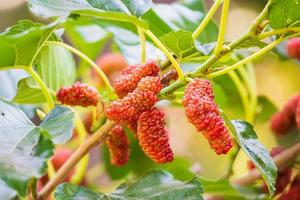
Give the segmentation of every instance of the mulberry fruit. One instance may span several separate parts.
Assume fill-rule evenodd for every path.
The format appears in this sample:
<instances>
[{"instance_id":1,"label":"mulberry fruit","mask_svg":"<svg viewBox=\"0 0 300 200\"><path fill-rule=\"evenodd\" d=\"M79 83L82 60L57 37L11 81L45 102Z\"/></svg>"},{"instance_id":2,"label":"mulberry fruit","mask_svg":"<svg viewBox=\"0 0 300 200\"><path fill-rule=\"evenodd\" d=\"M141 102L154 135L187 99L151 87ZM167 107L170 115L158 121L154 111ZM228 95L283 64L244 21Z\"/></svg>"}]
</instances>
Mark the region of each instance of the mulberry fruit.
<instances>
[{"instance_id":1,"label":"mulberry fruit","mask_svg":"<svg viewBox=\"0 0 300 200\"><path fill-rule=\"evenodd\" d=\"M126 164L128 162L130 153L129 142L129 140L126 134L121 125L115 125L117 126L113 127L108 138L107 137L106 143L109 149L111 159L111 163L117 166L122 166Z\"/></svg>"},{"instance_id":2,"label":"mulberry fruit","mask_svg":"<svg viewBox=\"0 0 300 200\"><path fill-rule=\"evenodd\" d=\"M300 99L300 95L298 95L293 97L284 105L283 109L274 115L271 120L271 128L273 131L275 133L279 135L283 135L287 133L296 123L296 119L295 114L296 116L297 103L299 106ZM297 117L297 120L299 120L299 117ZM300 124L298 124L299 126L300 129Z\"/></svg>"},{"instance_id":3,"label":"mulberry fruit","mask_svg":"<svg viewBox=\"0 0 300 200\"><path fill-rule=\"evenodd\" d=\"M162 87L159 77L144 77L139 83L137 87L134 91L130 93L122 99L114 100L107 109L106 112L108 119L121 123L127 122L131 122L136 121L141 113L145 111L150 109L158 100L157 94L158 94Z\"/></svg>"},{"instance_id":4,"label":"mulberry fruit","mask_svg":"<svg viewBox=\"0 0 300 200\"><path fill-rule=\"evenodd\" d=\"M145 64L136 66L130 66L126 68L121 72L121 76L115 80L114 85L114 87L115 91L120 98L122 98L128 94L128 93L133 91L137 86L141 79L147 76L157 76L160 70L157 64L153 61L150 61Z\"/></svg>"},{"instance_id":5,"label":"mulberry fruit","mask_svg":"<svg viewBox=\"0 0 300 200\"><path fill-rule=\"evenodd\" d=\"M294 179L292 183L291 184L290 189L282 195L279 199L280 200L299 200L300 198L300 174L298 174Z\"/></svg>"},{"instance_id":6,"label":"mulberry fruit","mask_svg":"<svg viewBox=\"0 0 300 200\"><path fill-rule=\"evenodd\" d=\"M95 88L83 83L81 83L77 81L76 83L69 87L62 87L58 92L56 96L58 101L59 101L63 104L69 105L72 106L80 106L84 107L91 106L97 106L98 101L100 97L99 93L98 92Z\"/></svg>"},{"instance_id":7,"label":"mulberry fruit","mask_svg":"<svg viewBox=\"0 0 300 200\"><path fill-rule=\"evenodd\" d=\"M300 59L300 38L292 38L294 39L290 39L287 44L287 52L290 57Z\"/></svg>"},{"instance_id":8,"label":"mulberry fruit","mask_svg":"<svg viewBox=\"0 0 300 200\"><path fill-rule=\"evenodd\" d=\"M173 153L170 146L168 132L165 126L164 113L156 108L152 108L151 110L146 111L142 113L138 119L137 124L138 124L137 128L137 132L139 143L142 149L149 158L158 163L165 163L173 161Z\"/></svg>"},{"instance_id":9,"label":"mulberry fruit","mask_svg":"<svg viewBox=\"0 0 300 200\"><path fill-rule=\"evenodd\" d=\"M230 150L233 145L233 143L228 130L225 125L224 121L220 114L218 107L214 101L214 97L211 84L208 80L202 79L195 79L189 83L185 91L185 94L183 100L183 104L185 108L185 112L187 117L191 123L195 125L198 131L203 133L207 140L208 140L211 147L218 155L225 154Z\"/></svg>"}]
</instances>

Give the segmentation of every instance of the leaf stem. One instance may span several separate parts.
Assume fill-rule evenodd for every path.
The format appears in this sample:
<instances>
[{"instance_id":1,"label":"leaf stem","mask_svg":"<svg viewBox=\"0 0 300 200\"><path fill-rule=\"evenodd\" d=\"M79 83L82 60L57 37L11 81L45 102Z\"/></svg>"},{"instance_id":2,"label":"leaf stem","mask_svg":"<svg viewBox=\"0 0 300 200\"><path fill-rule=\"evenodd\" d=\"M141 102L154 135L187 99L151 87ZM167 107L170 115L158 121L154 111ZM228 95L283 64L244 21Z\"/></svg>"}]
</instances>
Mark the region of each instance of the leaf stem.
<instances>
[{"instance_id":1,"label":"leaf stem","mask_svg":"<svg viewBox=\"0 0 300 200\"><path fill-rule=\"evenodd\" d=\"M194 40L203 32L205 28L213 17L216 12L221 4L223 0L216 0L210 9L207 13L204 19L203 20L193 33L192 36Z\"/></svg>"},{"instance_id":2,"label":"leaf stem","mask_svg":"<svg viewBox=\"0 0 300 200\"><path fill-rule=\"evenodd\" d=\"M271 43L257 52L246 58L240 61L235 64L224 69L210 74L207 76L210 78L214 78L225 74L240 67L241 66L250 62L260 57L266 53L271 50L277 45L284 40L281 38Z\"/></svg>"},{"instance_id":3,"label":"leaf stem","mask_svg":"<svg viewBox=\"0 0 300 200\"><path fill-rule=\"evenodd\" d=\"M279 29L267 32L262 33L257 36L257 37L259 40L263 40L264 39L272 36L279 35L287 33L298 33L300 32L300 28L298 27L291 27L287 28Z\"/></svg>"},{"instance_id":4,"label":"leaf stem","mask_svg":"<svg viewBox=\"0 0 300 200\"><path fill-rule=\"evenodd\" d=\"M146 62L146 43L145 34L143 29L137 26L137 28L140 40L141 52L141 62L144 63Z\"/></svg>"},{"instance_id":5,"label":"leaf stem","mask_svg":"<svg viewBox=\"0 0 300 200\"><path fill-rule=\"evenodd\" d=\"M44 44L47 45L56 45L61 46L72 52L77 55L88 63L96 71L103 81L106 86L108 90L109 94L111 100L115 99L115 95L114 90L109 81L106 75L105 74L96 63L93 62L90 58L80 51L66 44L61 42L52 41L48 41Z\"/></svg>"},{"instance_id":6,"label":"leaf stem","mask_svg":"<svg viewBox=\"0 0 300 200\"><path fill-rule=\"evenodd\" d=\"M249 107L249 101L248 97L247 90L239 77L235 71L232 71L228 73L229 77L231 78L234 83L241 98L242 102L245 112L245 117L248 122L250 112Z\"/></svg>"},{"instance_id":7,"label":"leaf stem","mask_svg":"<svg viewBox=\"0 0 300 200\"><path fill-rule=\"evenodd\" d=\"M109 131L115 124L115 122L111 121L108 120L99 130L85 140L76 150L71 156L57 172L55 176L51 179L49 181L45 186L40 192L38 195L38 200L46 200L51 193L56 187L57 185L63 181L63 180L78 161L90 151L90 149L99 143L102 143L103 141L107 136Z\"/></svg>"},{"instance_id":8,"label":"leaf stem","mask_svg":"<svg viewBox=\"0 0 300 200\"><path fill-rule=\"evenodd\" d=\"M226 30L227 26L228 15L230 3L230 0L224 0L224 2L222 8L222 13L221 17L219 33L217 42L216 47L214 51L215 56L216 55L220 54L223 48L223 44Z\"/></svg>"},{"instance_id":9,"label":"leaf stem","mask_svg":"<svg viewBox=\"0 0 300 200\"><path fill-rule=\"evenodd\" d=\"M27 73L33 78L40 87L45 97L50 109L54 108L55 105L52 97L50 93L50 92L47 87L44 83L43 81L39 76L34 70L32 67L28 67L30 68L26 68Z\"/></svg>"},{"instance_id":10,"label":"leaf stem","mask_svg":"<svg viewBox=\"0 0 300 200\"><path fill-rule=\"evenodd\" d=\"M174 57L171 54L168 50L163 44L152 32L148 30L144 30L146 34L150 37L153 42L166 56L171 62L178 74L178 76L180 80L184 80L185 78L183 73L178 63Z\"/></svg>"}]
</instances>

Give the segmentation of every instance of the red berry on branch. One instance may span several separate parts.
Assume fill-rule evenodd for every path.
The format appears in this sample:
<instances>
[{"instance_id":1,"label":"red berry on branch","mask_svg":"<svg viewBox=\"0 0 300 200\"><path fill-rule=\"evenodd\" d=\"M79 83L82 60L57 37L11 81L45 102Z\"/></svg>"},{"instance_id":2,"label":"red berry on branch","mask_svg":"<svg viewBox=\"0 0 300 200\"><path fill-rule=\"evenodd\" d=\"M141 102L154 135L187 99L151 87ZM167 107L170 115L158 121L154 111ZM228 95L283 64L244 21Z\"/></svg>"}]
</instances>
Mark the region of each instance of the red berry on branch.
<instances>
[{"instance_id":1,"label":"red berry on branch","mask_svg":"<svg viewBox=\"0 0 300 200\"><path fill-rule=\"evenodd\" d=\"M220 114L218 106L214 103L214 97L211 83L208 80L196 78L188 84L185 93L183 100L183 104L185 108L185 112L187 117L192 124L194 124L199 132L202 132L208 141L211 147L218 155L225 154L230 150L233 145L233 143L228 130L225 125L224 121Z\"/></svg>"},{"instance_id":2,"label":"red berry on branch","mask_svg":"<svg viewBox=\"0 0 300 200\"><path fill-rule=\"evenodd\" d=\"M298 174L294 179L290 187L290 189L279 197L279 200L300 200L300 174Z\"/></svg>"},{"instance_id":3,"label":"red berry on branch","mask_svg":"<svg viewBox=\"0 0 300 200\"><path fill-rule=\"evenodd\" d=\"M273 132L279 135L283 135L287 134L290 129L296 124L295 119L296 121L295 115L297 107L298 102L300 101L300 95L295 95L297 96L292 97L284 106L281 111L278 112L272 117L271 122L271 128Z\"/></svg>"},{"instance_id":4,"label":"red berry on branch","mask_svg":"<svg viewBox=\"0 0 300 200\"><path fill-rule=\"evenodd\" d=\"M91 106L96 106L100 97L98 91L93 87L83 83L81 83L77 81L72 86L68 87L62 87L58 92L56 96L58 101L59 101L63 104L69 105L72 106L80 106L84 107Z\"/></svg>"},{"instance_id":5,"label":"red berry on branch","mask_svg":"<svg viewBox=\"0 0 300 200\"><path fill-rule=\"evenodd\" d=\"M287 52L290 57L300 59L300 38L293 38L289 40L287 44Z\"/></svg>"},{"instance_id":6,"label":"red berry on branch","mask_svg":"<svg viewBox=\"0 0 300 200\"><path fill-rule=\"evenodd\" d=\"M142 113L138 119L137 133L140 146L144 152L149 158L158 163L165 163L173 161L173 153L169 143L169 139L168 132L165 126L164 113L156 108L152 108L151 110L146 111Z\"/></svg>"},{"instance_id":7,"label":"red berry on branch","mask_svg":"<svg viewBox=\"0 0 300 200\"><path fill-rule=\"evenodd\" d=\"M157 76L160 70L157 64L153 61L152 61L147 62L147 63L135 66L130 66L124 69L121 73L122 73L120 77L115 80L114 84L114 88L119 97L122 98L128 94L128 93L133 91L137 86L141 79L147 76Z\"/></svg>"},{"instance_id":8,"label":"red berry on branch","mask_svg":"<svg viewBox=\"0 0 300 200\"><path fill-rule=\"evenodd\" d=\"M112 102L107 109L106 112L108 119L121 123L127 122L125 123L136 121L141 113L153 107L153 106L158 100L157 94L158 94L162 87L159 77L144 77L139 83L136 89L123 98Z\"/></svg>"},{"instance_id":9,"label":"red berry on branch","mask_svg":"<svg viewBox=\"0 0 300 200\"><path fill-rule=\"evenodd\" d=\"M107 137L106 143L109 149L111 159L111 163L117 166L122 166L126 164L128 162L130 153L129 140L126 134L121 125L115 125L117 126L113 127L108 138Z\"/></svg>"}]
</instances>

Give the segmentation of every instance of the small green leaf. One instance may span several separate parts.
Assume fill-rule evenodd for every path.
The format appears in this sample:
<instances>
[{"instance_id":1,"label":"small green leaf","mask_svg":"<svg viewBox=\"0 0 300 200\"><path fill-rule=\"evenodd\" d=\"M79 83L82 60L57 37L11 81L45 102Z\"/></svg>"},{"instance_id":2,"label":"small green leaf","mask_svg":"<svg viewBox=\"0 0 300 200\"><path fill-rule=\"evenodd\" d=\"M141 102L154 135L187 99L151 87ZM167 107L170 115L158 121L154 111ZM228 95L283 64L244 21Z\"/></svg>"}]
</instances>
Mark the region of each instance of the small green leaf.
<instances>
[{"instance_id":1,"label":"small green leaf","mask_svg":"<svg viewBox=\"0 0 300 200\"><path fill-rule=\"evenodd\" d=\"M194 52L196 53L197 51L194 45L194 41L192 37L192 33L188 31L182 30L178 30L180 31L171 32L160 37L160 39L169 50L174 53L177 57L181 58L183 53L190 52Z\"/></svg>"},{"instance_id":2,"label":"small green leaf","mask_svg":"<svg viewBox=\"0 0 300 200\"><path fill-rule=\"evenodd\" d=\"M63 86L68 86L74 83L75 79L75 75L76 69L75 62L73 58L71 53L64 48L59 46L47 46L42 49L39 60L37 70L38 73L46 85L47 87L54 91L56 91Z\"/></svg>"},{"instance_id":3,"label":"small green leaf","mask_svg":"<svg viewBox=\"0 0 300 200\"><path fill-rule=\"evenodd\" d=\"M21 196L25 196L27 192L28 181L33 177L38 178L42 176L46 170L47 160L52 155L54 146L46 132L33 124L21 110L15 106L5 101L0 100L0 123L1 127L0 132L0 178L8 187L17 191Z\"/></svg>"},{"instance_id":4,"label":"small green leaf","mask_svg":"<svg viewBox=\"0 0 300 200\"><path fill-rule=\"evenodd\" d=\"M74 122L74 113L71 108L63 106L58 105L48 114L40 125L40 127L48 132L52 139L55 144L61 144L65 142L71 138Z\"/></svg>"},{"instance_id":5,"label":"small green leaf","mask_svg":"<svg viewBox=\"0 0 300 200\"><path fill-rule=\"evenodd\" d=\"M203 191L201 183L195 178L190 181L186 182L182 182L174 179L172 175L165 171L157 170L152 170L144 175L143 177L135 182L131 183L126 183L121 185L117 188L115 192L108 194L98 193L79 186L72 185L68 183L61 184L55 191L55 198L58 200L73 200L81 198L82 199L89 199L93 200L100 199L109 199L113 200L126 199L146 199L157 200L161 199L168 200L180 199L189 200L195 199L199 200L203 199L202 195Z\"/></svg>"},{"instance_id":6,"label":"small green leaf","mask_svg":"<svg viewBox=\"0 0 300 200\"><path fill-rule=\"evenodd\" d=\"M17 89L17 93L15 97L14 97L12 101L13 103L24 104L38 104L43 103L45 102L45 98L41 90L38 85L37 86L35 82L30 76L29 78L25 78L20 80L18 83Z\"/></svg>"},{"instance_id":7,"label":"small green leaf","mask_svg":"<svg viewBox=\"0 0 300 200\"><path fill-rule=\"evenodd\" d=\"M24 20L17 22L19 23L9 28L4 32L0 34L0 67L7 66L21 65L22 66L28 66L36 55L36 53L39 48L51 35L59 22L59 21L54 22L48 25L44 25L32 22L28 20Z\"/></svg>"},{"instance_id":8,"label":"small green leaf","mask_svg":"<svg viewBox=\"0 0 300 200\"><path fill-rule=\"evenodd\" d=\"M265 96L258 96L257 111L255 118L255 121L259 123L263 123L268 121L274 113L276 113L278 109L277 108L270 100L270 99Z\"/></svg>"},{"instance_id":9,"label":"small green leaf","mask_svg":"<svg viewBox=\"0 0 300 200\"><path fill-rule=\"evenodd\" d=\"M288 27L295 26L299 26L300 20L300 4L298 0L272 0L272 3L270 7L268 18L270 20L270 24L273 29L287 28Z\"/></svg>"},{"instance_id":10,"label":"small green leaf","mask_svg":"<svg viewBox=\"0 0 300 200\"><path fill-rule=\"evenodd\" d=\"M233 126L232 128L229 123L228 125L231 129L236 138L236 139L243 150L261 173L261 174L267 185L271 196L273 195L276 189L275 187L277 175L277 169L275 164L267 149L260 143L254 130L252 125L247 122L240 120L232 120L231 123Z\"/></svg>"}]
</instances>

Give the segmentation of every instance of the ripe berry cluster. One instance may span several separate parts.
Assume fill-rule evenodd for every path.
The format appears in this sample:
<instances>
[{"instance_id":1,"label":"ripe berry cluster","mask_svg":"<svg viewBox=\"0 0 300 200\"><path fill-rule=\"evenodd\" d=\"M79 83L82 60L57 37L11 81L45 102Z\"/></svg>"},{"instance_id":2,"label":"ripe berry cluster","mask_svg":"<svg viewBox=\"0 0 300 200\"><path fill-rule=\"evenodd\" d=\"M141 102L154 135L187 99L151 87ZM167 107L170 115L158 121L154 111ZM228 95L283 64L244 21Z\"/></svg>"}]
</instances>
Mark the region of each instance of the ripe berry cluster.
<instances>
[{"instance_id":1,"label":"ripe berry cluster","mask_svg":"<svg viewBox=\"0 0 300 200\"><path fill-rule=\"evenodd\" d=\"M190 122L195 125L198 131L202 132L208 141L212 149L214 149L217 154L226 154L230 150L233 145L233 143L228 130L225 125L224 121L220 114L218 106L214 103L214 97L211 83L205 79L200 79L196 78L189 83L185 91L185 94L183 100L183 104L185 108L186 115Z\"/></svg>"},{"instance_id":2,"label":"ripe berry cluster","mask_svg":"<svg viewBox=\"0 0 300 200\"><path fill-rule=\"evenodd\" d=\"M279 135L284 135L288 133L290 129L296 126L299 130L300 128L300 94L297 94L299 95L294 96L290 99L288 101L284 106L281 111L278 112L272 117L271 122L271 128L273 132Z\"/></svg>"},{"instance_id":3,"label":"ripe berry cluster","mask_svg":"<svg viewBox=\"0 0 300 200\"><path fill-rule=\"evenodd\" d=\"M164 114L156 108L152 108L158 100L158 94L162 88L161 80L159 76L159 68L154 61L150 61L143 65L134 66L130 66L124 69L120 77L114 82L114 88L120 98L117 100L112 102L106 110L107 119L113 120L121 124L127 124L132 130L136 132L136 136L142 149L149 158L156 162L161 163L171 162L173 159L173 154L169 142L168 132L165 126Z\"/></svg>"},{"instance_id":4,"label":"ripe berry cluster","mask_svg":"<svg viewBox=\"0 0 300 200\"><path fill-rule=\"evenodd\" d=\"M84 107L93 106L97 106L98 101L100 96L98 92L95 88L83 83L81 83L78 81L71 86L69 87L62 87L58 92L56 96L58 101L59 101L63 104L69 105L72 106L80 106Z\"/></svg>"}]
</instances>

